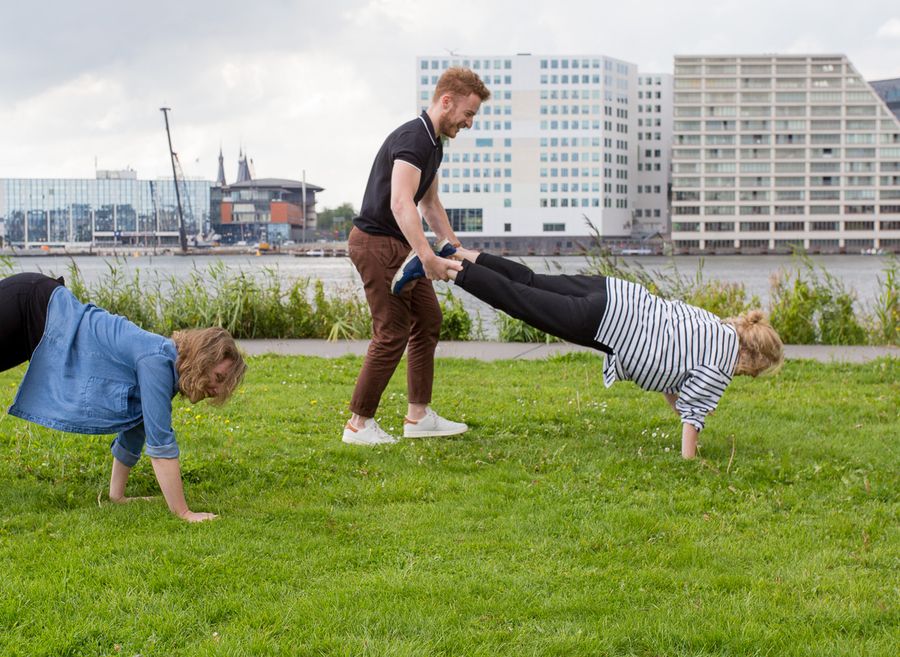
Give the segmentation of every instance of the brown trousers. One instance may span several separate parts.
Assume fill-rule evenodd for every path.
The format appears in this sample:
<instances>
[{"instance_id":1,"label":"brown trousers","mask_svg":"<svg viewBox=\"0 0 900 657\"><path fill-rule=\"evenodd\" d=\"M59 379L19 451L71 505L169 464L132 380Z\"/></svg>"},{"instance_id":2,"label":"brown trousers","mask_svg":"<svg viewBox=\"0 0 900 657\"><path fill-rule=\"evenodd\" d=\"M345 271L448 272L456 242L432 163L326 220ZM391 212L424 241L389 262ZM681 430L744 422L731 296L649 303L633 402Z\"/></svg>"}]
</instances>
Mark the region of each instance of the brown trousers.
<instances>
[{"instance_id":1,"label":"brown trousers","mask_svg":"<svg viewBox=\"0 0 900 657\"><path fill-rule=\"evenodd\" d=\"M406 348L407 354L407 383L409 403L428 404L431 400L434 371L434 354L439 338L442 316L439 304L430 279L421 278L406 284L401 295L393 295L390 290L391 280L411 249L397 238L366 233L354 227L349 236L349 256L361 277L372 318L372 338L350 402L350 411L364 417L374 417L383 393Z\"/></svg>"}]
</instances>

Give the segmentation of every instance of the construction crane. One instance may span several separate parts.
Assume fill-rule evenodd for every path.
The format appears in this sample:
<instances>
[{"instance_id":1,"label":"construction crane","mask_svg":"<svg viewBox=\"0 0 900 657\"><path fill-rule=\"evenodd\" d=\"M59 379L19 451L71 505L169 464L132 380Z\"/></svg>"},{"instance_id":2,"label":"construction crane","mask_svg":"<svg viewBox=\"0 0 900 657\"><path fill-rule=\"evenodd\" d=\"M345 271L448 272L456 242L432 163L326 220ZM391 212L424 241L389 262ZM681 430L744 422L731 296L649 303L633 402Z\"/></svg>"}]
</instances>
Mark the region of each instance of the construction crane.
<instances>
[{"instance_id":1,"label":"construction crane","mask_svg":"<svg viewBox=\"0 0 900 657\"><path fill-rule=\"evenodd\" d=\"M152 208L153 210L153 222L155 241L154 247L159 247L160 238L159 233L159 209L158 192L157 187L154 181L150 180L149 182Z\"/></svg>"},{"instance_id":2,"label":"construction crane","mask_svg":"<svg viewBox=\"0 0 900 657\"><path fill-rule=\"evenodd\" d=\"M184 173L177 153L174 153L175 163L175 167L177 174L176 186L180 188L180 196L182 200L184 208L185 226L189 226L193 224L195 229L197 228L196 221L192 206L191 197L188 190Z\"/></svg>"},{"instance_id":3,"label":"construction crane","mask_svg":"<svg viewBox=\"0 0 900 657\"><path fill-rule=\"evenodd\" d=\"M179 218L179 236L181 249L182 253L187 253L187 243L184 222L184 215L181 200L181 191L179 187L176 167L177 155L173 150L168 118L168 112L171 108L163 107L159 109L164 115L173 174L173 179L175 187L177 206Z\"/></svg>"}]
</instances>

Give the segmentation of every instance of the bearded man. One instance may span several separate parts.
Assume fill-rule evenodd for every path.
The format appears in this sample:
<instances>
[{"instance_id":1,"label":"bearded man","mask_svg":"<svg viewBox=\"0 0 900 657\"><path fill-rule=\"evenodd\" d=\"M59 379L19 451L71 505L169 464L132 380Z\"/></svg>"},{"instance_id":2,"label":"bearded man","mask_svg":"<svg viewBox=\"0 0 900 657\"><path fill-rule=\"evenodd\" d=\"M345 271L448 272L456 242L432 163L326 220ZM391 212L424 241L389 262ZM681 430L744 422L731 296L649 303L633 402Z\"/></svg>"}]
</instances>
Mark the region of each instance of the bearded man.
<instances>
[{"instance_id":1,"label":"bearded man","mask_svg":"<svg viewBox=\"0 0 900 657\"><path fill-rule=\"evenodd\" d=\"M434 374L434 356L443 316L431 281L448 279L450 270L460 270L461 264L435 253L423 232L423 217L448 256L459 243L438 194L438 172L443 156L442 140L455 138L460 130L470 128L482 102L491 95L477 74L466 68L453 67L446 70L438 81L430 106L418 117L400 126L387 137L377 154L371 170L359 215L349 236L349 255L362 280L372 317L373 336L350 402L351 419L345 424L342 442L365 445L391 444L398 440L383 430L374 418L383 393L406 349L407 355L407 414L404 421L404 437L447 436L466 432L466 424L446 420L430 408ZM402 280L405 261L418 255L426 276L413 281ZM403 291L393 295L392 286Z\"/></svg>"}]
</instances>

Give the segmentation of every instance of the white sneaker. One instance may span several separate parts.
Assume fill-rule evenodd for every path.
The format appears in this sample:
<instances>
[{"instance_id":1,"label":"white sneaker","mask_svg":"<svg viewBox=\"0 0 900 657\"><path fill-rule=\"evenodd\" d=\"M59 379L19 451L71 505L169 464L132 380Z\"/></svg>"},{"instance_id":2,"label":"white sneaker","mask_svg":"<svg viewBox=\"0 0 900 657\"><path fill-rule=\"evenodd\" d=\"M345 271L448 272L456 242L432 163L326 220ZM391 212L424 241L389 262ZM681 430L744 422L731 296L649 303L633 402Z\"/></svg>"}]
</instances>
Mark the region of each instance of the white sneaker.
<instances>
[{"instance_id":1,"label":"white sneaker","mask_svg":"<svg viewBox=\"0 0 900 657\"><path fill-rule=\"evenodd\" d=\"M440 416L434 411L430 407L426 407L426 413L424 417L416 422L407 418L404 419L404 437L413 438L435 436L448 436L460 434L468 430L467 424L450 421Z\"/></svg>"},{"instance_id":2,"label":"white sneaker","mask_svg":"<svg viewBox=\"0 0 900 657\"><path fill-rule=\"evenodd\" d=\"M348 419L344 429L342 440L344 443L369 446L398 443L398 440L383 430L373 418L369 418L363 428L355 428Z\"/></svg>"}]
</instances>

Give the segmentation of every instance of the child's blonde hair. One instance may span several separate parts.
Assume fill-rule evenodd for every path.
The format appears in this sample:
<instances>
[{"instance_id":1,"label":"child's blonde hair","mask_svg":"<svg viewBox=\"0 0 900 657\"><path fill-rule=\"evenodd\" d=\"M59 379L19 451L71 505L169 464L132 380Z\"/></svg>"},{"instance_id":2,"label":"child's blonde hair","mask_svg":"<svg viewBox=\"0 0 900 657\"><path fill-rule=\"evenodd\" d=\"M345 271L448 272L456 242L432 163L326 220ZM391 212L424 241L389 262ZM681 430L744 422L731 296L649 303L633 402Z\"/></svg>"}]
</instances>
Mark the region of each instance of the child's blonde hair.
<instances>
[{"instance_id":1,"label":"child's blonde hair","mask_svg":"<svg viewBox=\"0 0 900 657\"><path fill-rule=\"evenodd\" d=\"M763 312L757 309L749 311L737 317L729 318L722 321L735 327L739 338L740 346L738 362L734 373L755 377L764 374L773 373L779 370L783 364L784 358L783 344L778 334L767 321Z\"/></svg>"},{"instance_id":2,"label":"child's blonde hair","mask_svg":"<svg viewBox=\"0 0 900 657\"><path fill-rule=\"evenodd\" d=\"M230 397L243 378L246 368L242 355L230 333L222 328L207 328L176 331L172 336L178 355L176 365L181 393L194 403L208 397L207 391L211 382L209 376L211 370L226 359L232 361L224 380L219 384L219 393L209 402L215 405L221 405Z\"/></svg>"}]
</instances>

